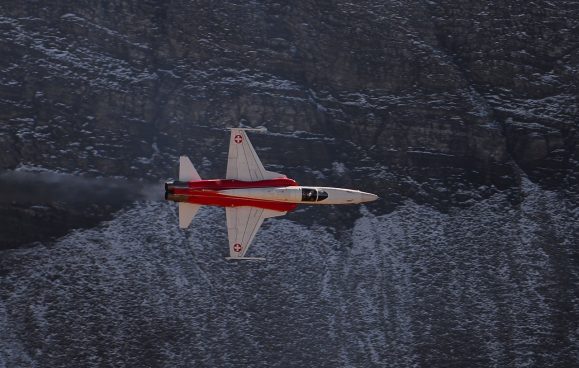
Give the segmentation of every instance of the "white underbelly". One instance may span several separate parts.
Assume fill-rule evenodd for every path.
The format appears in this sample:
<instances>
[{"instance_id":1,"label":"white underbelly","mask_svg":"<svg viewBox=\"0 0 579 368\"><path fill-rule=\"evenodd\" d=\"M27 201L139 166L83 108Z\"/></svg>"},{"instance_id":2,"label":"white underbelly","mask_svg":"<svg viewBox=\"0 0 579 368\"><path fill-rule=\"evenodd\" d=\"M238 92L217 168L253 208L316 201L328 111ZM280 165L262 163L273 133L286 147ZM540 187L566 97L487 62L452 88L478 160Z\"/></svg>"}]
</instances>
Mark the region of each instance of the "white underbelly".
<instances>
[{"instance_id":1,"label":"white underbelly","mask_svg":"<svg viewBox=\"0 0 579 368\"><path fill-rule=\"evenodd\" d=\"M221 191L219 192L222 194L235 197L253 199L282 202L295 203L301 203L301 188L297 187L277 187L275 188L251 188L229 189Z\"/></svg>"}]
</instances>

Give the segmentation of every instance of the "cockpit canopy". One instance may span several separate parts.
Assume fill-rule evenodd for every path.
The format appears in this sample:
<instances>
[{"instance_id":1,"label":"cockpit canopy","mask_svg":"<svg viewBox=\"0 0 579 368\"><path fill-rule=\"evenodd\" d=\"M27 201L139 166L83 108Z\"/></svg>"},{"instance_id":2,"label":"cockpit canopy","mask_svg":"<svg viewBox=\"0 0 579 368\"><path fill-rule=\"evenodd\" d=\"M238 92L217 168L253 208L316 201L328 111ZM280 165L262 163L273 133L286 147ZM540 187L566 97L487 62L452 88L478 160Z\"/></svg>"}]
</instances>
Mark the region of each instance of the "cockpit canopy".
<instances>
[{"instance_id":1,"label":"cockpit canopy","mask_svg":"<svg viewBox=\"0 0 579 368\"><path fill-rule=\"evenodd\" d=\"M318 202L328 198L328 195L326 191L320 189L314 188L302 188L302 202Z\"/></svg>"}]
</instances>

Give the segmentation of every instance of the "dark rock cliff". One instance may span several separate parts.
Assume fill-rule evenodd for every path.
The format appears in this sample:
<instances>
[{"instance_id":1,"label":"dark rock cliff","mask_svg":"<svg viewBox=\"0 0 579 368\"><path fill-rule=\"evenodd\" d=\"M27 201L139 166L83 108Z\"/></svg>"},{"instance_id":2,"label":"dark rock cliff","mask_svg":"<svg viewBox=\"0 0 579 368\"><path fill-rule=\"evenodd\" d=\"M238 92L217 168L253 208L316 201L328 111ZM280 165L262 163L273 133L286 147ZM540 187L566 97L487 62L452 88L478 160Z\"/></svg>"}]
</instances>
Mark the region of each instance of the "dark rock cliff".
<instances>
[{"instance_id":1,"label":"dark rock cliff","mask_svg":"<svg viewBox=\"0 0 579 368\"><path fill-rule=\"evenodd\" d=\"M4 2L2 6L2 130L2 167L9 168L22 163L41 164L46 167L111 175L150 176L169 175L177 153L187 152L197 158L224 153L211 128L245 125L266 125L272 132L289 134L298 131L335 138L331 143L315 138L299 144L304 149L292 152L293 142L281 147L296 157L279 163L280 152L272 153L278 164L293 167L315 153L318 168L329 168L337 150L354 157L349 164L365 159L425 177L450 175L446 167L467 170L487 184L504 185L503 174L513 174L512 164L516 164L535 180L551 179L550 185L577 183L577 28L574 21L579 13L577 2L527 2L517 1L455 4L451 2L318 2L300 1L290 5L262 2L145 2L119 1L79 2L58 1L52 2ZM353 142L360 151L353 155L348 142Z\"/></svg>"},{"instance_id":2,"label":"dark rock cliff","mask_svg":"<svg viewBox=\"0 0 579 368\"><path fill-rule=\"evenodd\" d=\"M173 223L168 205L141 203L117 216L126 201L108 200L80 216L86 202L103 202L103 197L93 193L70 206L47 199L41 214L30 206L39 201L33 195L22 205L0 196L3 244L41 240L28 251L0 253L0 320L7 328L0 340L0 365L70 365L186 366L193 361L205 366L404 366L569 366L577 363L577 266L579 170L578 94L579 78L579 3L573 0L407 1L199 1L111 0L89 1L4 1L0 10L0 169L40 169L86 176L121 177L149 181L174 176L177 156L187 153L204 177L222 177L226 162L226 126L266 126L270 133L251 137L265 165L305 183L355 187L378 194L385 199L361 212L356 208L307 210L289 215L286 225L300 234L298 241L311 247L299 255L282 253L288 264L229 269L215 260L222 253L202 250L197 244L219 247L192 235L162 233L155 213ZM65 234L71 228L90 227L103 219L112 219L96 230L77 231L56 242L53 254L44 237ZM250 340L250 347L239 355L224 354L210 339L240 354L230 339ZM233 277L244 277L248 288L221 286ZM92 341L93 350L71 351L74 341ZM266 310L267 323L247 326L258 311ZM196 258L181 259L190 241L196 243ZM215 320L243 304L243 315ZM224 236L208 224L215 244L223 244ZM139 216L160 233L134 225ZM115 342L114 347L94 340L97 333ZM145 290L144 304L136 304L135 290ZM37 292L22 286L28 281L47 291ZM73 191L85 191L88 184L75 182ZM53 332L49 329L73 323L80 325ZM319 337L307 336L311 327L320 328ZM146 334L132 334L144 322ZM43 193L44 180L31 190ZM154 341L158 329L165 343ZM34 307L18 312L30 300ZM116 194L131 192L123 185ZM226 322L240 329L230 332ZM196 279L200 288L187 284Z\"/></svg>"}]
</instances>

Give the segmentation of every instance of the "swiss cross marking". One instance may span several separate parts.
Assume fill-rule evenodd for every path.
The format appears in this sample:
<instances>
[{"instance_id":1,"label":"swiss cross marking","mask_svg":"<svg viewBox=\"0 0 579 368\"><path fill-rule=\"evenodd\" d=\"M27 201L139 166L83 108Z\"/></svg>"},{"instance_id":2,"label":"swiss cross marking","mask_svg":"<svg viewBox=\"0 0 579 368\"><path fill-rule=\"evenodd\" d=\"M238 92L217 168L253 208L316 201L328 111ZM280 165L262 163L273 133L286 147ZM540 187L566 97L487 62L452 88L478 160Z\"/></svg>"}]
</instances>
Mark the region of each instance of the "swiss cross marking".
<instances>
[{"instance_id":1,"label":"swiss cross marking","mask_svg":"<svg viewBox=\"0 0 579 368\"><path fill-rule=\"evenodd\" d=\"M237 243L235 245L234 243L233 250L238 253L241 252L242 248L241 244Z\"/></svg>"},{"instance_id":2,"label":"swiss cross marking","mask_svg":"<svg viewBox=\"0 0 579 368\"><path fill-rule=\"evenodd\" d=\"M236 135L234 138L234 142L238 144L242 143L242 139L243 140L241 135Z\"/></svg>"}]
</instances>

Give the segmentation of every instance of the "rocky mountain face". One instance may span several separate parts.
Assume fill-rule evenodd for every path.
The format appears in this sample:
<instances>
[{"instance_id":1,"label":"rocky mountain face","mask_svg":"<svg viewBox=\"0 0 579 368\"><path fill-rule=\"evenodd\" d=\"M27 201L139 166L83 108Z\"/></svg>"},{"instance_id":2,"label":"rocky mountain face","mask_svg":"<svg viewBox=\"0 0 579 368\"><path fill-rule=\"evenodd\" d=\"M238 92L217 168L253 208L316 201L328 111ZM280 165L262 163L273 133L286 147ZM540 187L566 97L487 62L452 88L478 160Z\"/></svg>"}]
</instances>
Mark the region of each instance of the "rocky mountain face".
<instances>
[{"instance_id":1,"label":"rocky mountain face","mask_svg":"<svg viewBox=\"0 0 579 368\"><path fill-rule=\"evenodd\" d=\"M250 252L268 258L267 262L229 263L223 259L227 242L222 209L203 208L188 232L177 231L171 224L177 221L173 204L141 201L96 228L75 231L53 244L4 253L1 260L0 357L6 367L36 366L201 367L417 367L573 367L577 361L577 282L579 278L577 267L578 212L576 207L526 181L522 186L526 196L520 207L511 207L504 193L448 214L410 201L383 215L374 215L363 209L347 240L336 236L334 227L304 225L285 218L265 223Z\"/></svg>"},{"instance_id":2,"label":"rocky mountain face","mask_svg":"<svg viewBox=\"0 0 579 368\"><path fill-rule=\"evenodd\" d=\"M222 138L212 129L243 124L267 126L272 132L289 135L301 132L303 136L297 149L295 139L270 137L259 144L280 147L270 157L274 163L282 150L287 158L281 165L299 168L313 153L317 159L309 165L318 170L330 167L333 159L359 168L361 162L386 164L413 177L442 178L467 171L472 179L502 187L514 183L503 175L513 175L512 162L536 180L552 178L551 185L576 183L577 161L577 18L579 7L574 1L556 3L515 1L457 4L450 2L372 2L299 1L289 5L261 2L133 2L124 0L91 2L4 2L2 6L2 71L3 167L14 168L23 162L66 171L153 178L172 173L176 153L189 153L200 162L203 157L223 157Z\"/></svg>"},{"instance_id":3,"label":"rocky mountain face","mask_svg":"<svg viewBox=\"0 0 579 368\"><path fill-rule=\"evenodd\" d=\"M578 90L579 80L579 3L573 0L549 1L492 0L488 1L293 1L289 3L253 1L5 1L0 4L0 169L59 172L15 179L14 174L0 175L0 230L0 366L393 366L563 367L579 364L578 284L579 202ZM361 208L305 208L267 223L251 252L267 254L268 263L232 265L222 260L226 243L222 212L206 208L187 233L177 231L174 208L142 193L142 184L174 176L177 156L188 154L204 178L224 176L227 150L225 126L267 126L268 134L250 136L266 166L308 184L354 187L380 195L384 200ZM117 181L91 184L91 177L115 177ZM136 179L140 194L130 194Z\"/></svg>"}]
</instances>

